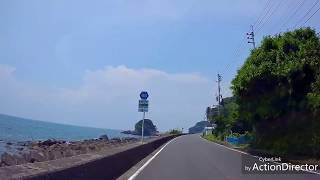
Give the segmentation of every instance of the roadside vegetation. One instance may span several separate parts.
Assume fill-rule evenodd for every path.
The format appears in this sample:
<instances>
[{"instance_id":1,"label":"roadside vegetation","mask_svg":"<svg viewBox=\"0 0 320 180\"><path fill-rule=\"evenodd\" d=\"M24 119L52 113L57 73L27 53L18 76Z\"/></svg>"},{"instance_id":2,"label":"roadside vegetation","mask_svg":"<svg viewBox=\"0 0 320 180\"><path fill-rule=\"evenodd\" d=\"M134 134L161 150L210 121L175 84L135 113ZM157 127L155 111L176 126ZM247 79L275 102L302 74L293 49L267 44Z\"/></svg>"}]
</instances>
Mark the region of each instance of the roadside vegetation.
<instances>
[{"instance_id":1,"label":"roadside vegetation","mask_svg":"<svg viewBox=\"0 0 320 180\"><path fill-rule=\"evenodd\" d=\"M225 98L221 105L222 113L218 114L213 114L210 118L213 123L218 124L213 136L208 138L222 140L228 135L246 134L250 139L250 147L260 149L279 155L288 155L320 157L320 41L319 37L313 29L308 28L304 28L274 36L268 36L263 39L260 46L253 50L240 69L232 82L233 97L229 98Z\"/></svg>"},{"instance_id":2,"label":"roadside vegetation","mask_svg":"<svg viewBox=\"0 0 320 180\"><path fill-rule=\"evenodd\" d=\"M177 135L182 134L182 130L177 129L173 129L168 132L168 133L172 135Z\"/></svg>"},{"instance_id":3,"label":"roadside vegetation","mask_svg":"<svg viewBox=\"0 0 320 180\"><path fill-rule=\"evenodd\" d=\"M207 135L203 135L204 138L210 141L220 144L227 145L227 143L225 141L221 140L222 139L214 134L209 134Z\"/></svg>"}]
</instances>

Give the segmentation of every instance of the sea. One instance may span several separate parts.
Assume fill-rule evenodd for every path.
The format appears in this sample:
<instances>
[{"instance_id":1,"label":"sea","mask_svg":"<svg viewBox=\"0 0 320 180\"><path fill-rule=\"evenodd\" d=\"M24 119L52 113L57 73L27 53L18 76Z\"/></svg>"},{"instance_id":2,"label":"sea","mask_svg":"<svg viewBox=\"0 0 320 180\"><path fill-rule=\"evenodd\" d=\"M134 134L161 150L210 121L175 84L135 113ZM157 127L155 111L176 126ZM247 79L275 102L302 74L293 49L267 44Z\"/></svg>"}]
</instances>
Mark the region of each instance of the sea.
<instances>
[{"instance_id":1,"label":"sea","mask_svg":"<svg viewBox=\"0 0 320 180\"><path fill-rule=\"evenodd\" d=\"M8 143L16 143L28 141L34 141L52 139L62 140L69 141L74 141L88 139L98 138L102 135L106 134L109 138L122 137L132 137L132 135L122 134L122 130L106 129L99 128L85 127L70 125L60 124L35 120L23 118L0 114L0 154L7 150Z\"/></svg>"}]
</instances>

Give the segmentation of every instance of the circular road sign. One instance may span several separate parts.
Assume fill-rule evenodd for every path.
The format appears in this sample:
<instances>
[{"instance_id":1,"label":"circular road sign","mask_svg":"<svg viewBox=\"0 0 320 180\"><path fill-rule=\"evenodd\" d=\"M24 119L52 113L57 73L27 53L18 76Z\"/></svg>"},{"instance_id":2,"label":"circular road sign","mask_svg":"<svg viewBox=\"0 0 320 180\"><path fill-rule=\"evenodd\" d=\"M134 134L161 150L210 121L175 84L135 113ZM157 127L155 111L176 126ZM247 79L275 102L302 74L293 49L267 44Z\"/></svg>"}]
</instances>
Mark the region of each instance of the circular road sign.
<instances>
[{"instance_id":1,"label":"circular road sign","mask_svg":"<svg viewBox=\"0 0 320 180\"><path fill-rule=\"evenodd\" d=\"M145 100L149 97L148 92L144 91L143 90L140 94L140 98Z\"/></svg>"}]
</instances>

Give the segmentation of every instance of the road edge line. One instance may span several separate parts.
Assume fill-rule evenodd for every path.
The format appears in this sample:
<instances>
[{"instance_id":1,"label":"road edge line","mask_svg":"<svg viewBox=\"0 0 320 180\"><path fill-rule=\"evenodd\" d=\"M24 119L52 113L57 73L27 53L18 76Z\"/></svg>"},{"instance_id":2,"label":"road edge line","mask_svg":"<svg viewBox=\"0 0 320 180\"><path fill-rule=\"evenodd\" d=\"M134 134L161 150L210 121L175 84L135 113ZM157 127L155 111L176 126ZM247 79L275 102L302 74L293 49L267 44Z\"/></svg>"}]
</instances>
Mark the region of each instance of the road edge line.
<instances>
[{"instance_id":1,"label":"road edge line","mask_svg":"<svg viewBox=\"0 0 320 180\"><path fill-rule=\"evenodd\" d=\"M200 138L206 141L207 142L213 143L224 148L231 150L235 152L236 152L247 155L257 158L260 158L257 156L253 155L246 152L245 152L231 148L220 144L212 141L210 141L200 136ZM320 173L315 171L301 170L302 171L314 174L320 175ZM282 164L277 162L276 162L272 162L276 164Z\"/></svg>"},{"instance_id":2,"label":"road edge line","mask_svg":"<svg viewBox=\"0 0 320 180\"><path fill-rule=\"evenodd\" d=\"M200 136L200 138L207 142L213 143L224 148L237 152L243 154L250 155L254 157L258 157L253 155L252 155L246 152L242 151L232 148L228 147L224 145L222 145L213 141L208 140Z\"/></svg>"},{"instance_id":3,"label":"road edge line","mask_svg":"<svg viewBox=\"0 0 320 180\"><path fill-rule=\"evenodd\" d=\"M179 137L177 137L173 139L168 142L154 155L144 164L131 176L127 179L130 180L132 180L136 178L136 176L138 176L141 171L157 156L164 148L174 140L178 138Z\"/></svg>"}]
</instances>

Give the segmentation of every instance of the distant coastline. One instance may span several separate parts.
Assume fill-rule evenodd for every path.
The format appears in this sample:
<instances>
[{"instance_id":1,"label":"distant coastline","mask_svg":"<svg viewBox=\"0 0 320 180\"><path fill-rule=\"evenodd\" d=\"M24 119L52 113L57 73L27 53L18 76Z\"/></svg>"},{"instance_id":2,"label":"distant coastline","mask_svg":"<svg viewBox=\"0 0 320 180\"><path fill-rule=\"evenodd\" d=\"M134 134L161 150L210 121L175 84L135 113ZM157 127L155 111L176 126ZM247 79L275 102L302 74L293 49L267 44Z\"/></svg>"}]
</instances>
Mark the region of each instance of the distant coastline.
<instances>
[{"instance_id":1,"label":"distant coastline","mask_svg":"<svg viewBox=\"0 0 320 180\"><path fill-rule=\"evenodd\" d=\"M82 140L80 141L71 141L69 142L61 140L50 139L43 141L33 141L14 143L9 142L5 143L6 150L0 154L0 167L16 165L28 163L40 162L69 157L82 154L91 153L103 150L107 150L115 146L121 146L136 142L138 141L138 138L130 137L115 138L109 139L107 135L103 135L98 138Z\"/></svg>"},{"instance_id":2,"label":"distant coastline","mask_svg":"<svg viewBox=\"0 0 320 180\"><path fill-rule=\"evenodd\" d=\"M0 154L5 153L3 152L15 153L17 149L21 149L21 146L30 143L30 142L43 141L50 139L60 140L68 142L75 141L79 141L91 139L96 139L103 135L107 135L109 139L115 138L136 137L133 135L120 133L122 132L122 130L106 129L88 127L84 127L71 125L60 124L29 119L23 118L2 114L0 114Z\"/></svg>"},{"instance_id":3,"label":"distant coastline","mask_svg":"<svg viewBox=\"0 0 320 180\"><path fill-rule=\"evenodd\" d=\"M0 140L5 141L28 141L37 140L58 139L62 140L71 141L89 139L97 138L106 133L110 138L117 137L123 137L128 136L120 132L123 130L107 129L78 126L72 125L68 125L55 123L29 119L13 116L2 114L0 114Z\"/></svg>"}]
</instances>

